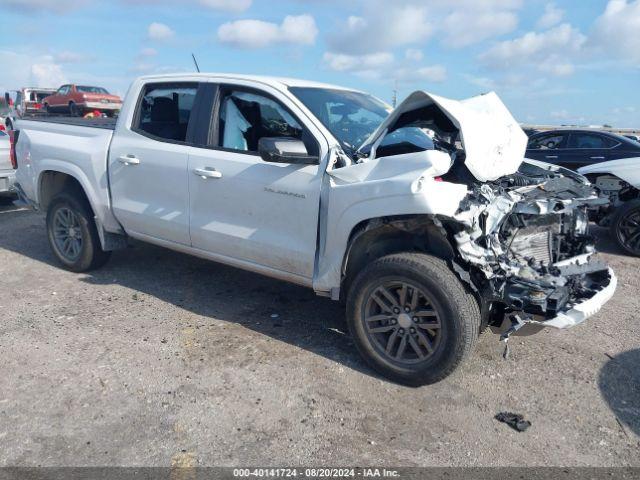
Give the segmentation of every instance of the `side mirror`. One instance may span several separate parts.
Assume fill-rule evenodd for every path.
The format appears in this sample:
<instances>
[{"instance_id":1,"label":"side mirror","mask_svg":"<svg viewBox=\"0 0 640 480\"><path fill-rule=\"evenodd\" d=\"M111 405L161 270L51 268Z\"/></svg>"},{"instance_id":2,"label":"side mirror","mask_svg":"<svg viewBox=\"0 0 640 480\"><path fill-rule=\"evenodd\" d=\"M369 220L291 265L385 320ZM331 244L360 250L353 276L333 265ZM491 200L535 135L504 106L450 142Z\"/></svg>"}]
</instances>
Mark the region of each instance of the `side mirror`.
<instances>
[{"instance_id":1,"label":"side mirror","mask_svg":"<svg viewBox=\"0 0 640 480\"><path fill-rule=\"evenodd\" d=\"M318 164L319 158L316 156L309 155L305 145L301 140L287 137L264 137L259 139L258 146L258 151L262 159L267 162L297 164L311 165Z\"/></svg>"}]
</instances>

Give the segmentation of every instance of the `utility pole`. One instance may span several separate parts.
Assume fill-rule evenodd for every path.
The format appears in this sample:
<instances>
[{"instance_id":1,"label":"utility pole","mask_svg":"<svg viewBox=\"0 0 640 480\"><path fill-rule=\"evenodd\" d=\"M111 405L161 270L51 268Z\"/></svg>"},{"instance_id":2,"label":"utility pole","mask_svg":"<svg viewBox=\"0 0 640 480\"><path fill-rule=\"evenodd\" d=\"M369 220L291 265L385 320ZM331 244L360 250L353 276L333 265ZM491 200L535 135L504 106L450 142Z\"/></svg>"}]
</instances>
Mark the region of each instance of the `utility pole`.
<instances>
[{"instance_id":1,"label":"utility pole","mask_svg":"<svg viewBox=\"0 0 640 480\"><path fill-rule=\"evenodd\" d=\"M394 81L394 86L392 100L392 105L394 109L397 105L397 99L398 83L397 79L395 80Z\"/></svg>"}]
</instances>

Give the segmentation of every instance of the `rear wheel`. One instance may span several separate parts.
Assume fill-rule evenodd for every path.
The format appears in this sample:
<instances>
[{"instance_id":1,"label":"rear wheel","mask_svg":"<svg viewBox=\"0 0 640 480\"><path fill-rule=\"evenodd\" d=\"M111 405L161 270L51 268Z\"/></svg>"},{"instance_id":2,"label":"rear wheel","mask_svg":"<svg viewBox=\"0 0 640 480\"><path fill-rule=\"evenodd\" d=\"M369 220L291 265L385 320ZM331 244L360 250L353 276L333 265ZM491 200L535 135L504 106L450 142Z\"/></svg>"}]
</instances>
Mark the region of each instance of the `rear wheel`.
<instances>
[{"instance_id":1,"label":"rear wheel","mask_svg":"<svg viewBox=\"0 0 640 480\"><path fill-rule=\"evenodd\" d=\"M80 116L80 111L76 104L74 102L70 102L69 105L69 112L72 117L76 117Z\"/></svg>"},{"instance_id":2,"label":"rear wheel","mask_svg":"<svg viewBox=\"0 0 640 480\"><path fill-rule=\"evenodd\" d=\"M75 272L82 272L98 268L105 264L110 257L110 253L102 250L99 238L91 210L86 200L68 193L61 193L52 200L48 209L46 222L49 243L54 254L64 267Z\"/></svg>"},{"instance_id":3,"label":"rear wheel","mask_svg":"<svg viewBox=\"0 0 640 480\"><path fill-rule=\"evenodd\" d=\"M46 114L50 115L52 112L50 108L49 104L46 104L45 102L44 106L44 110Z\"/></svg>"},{"instance_id":4,"label":"rear wheel","mask_svg":"<svg viewBox=\"0 0 640 480\"><path fill-rule=\"evenodd\" d=\"M618 245L625 251L631 255L640 256L640 199L636 199L628 202L619 207L614 216L611 226L611 232Z\"/></svg>"},{"instance_id":5,"label":"rear wheel","mask_svg":"<svg viewBox=\"0 0 640 480\"><path fill-rule=\"evenodd\" d=\"M359 351L371 366L385 376L395 381L414 386L434 383L450 375L472 351L480 329L480 315L477 301L465 288L443 260L422 254L406 253L386 256L374 261L357 276L348 293L347 306L347 320L351 334Z\"/></svg>"}]
</instances>

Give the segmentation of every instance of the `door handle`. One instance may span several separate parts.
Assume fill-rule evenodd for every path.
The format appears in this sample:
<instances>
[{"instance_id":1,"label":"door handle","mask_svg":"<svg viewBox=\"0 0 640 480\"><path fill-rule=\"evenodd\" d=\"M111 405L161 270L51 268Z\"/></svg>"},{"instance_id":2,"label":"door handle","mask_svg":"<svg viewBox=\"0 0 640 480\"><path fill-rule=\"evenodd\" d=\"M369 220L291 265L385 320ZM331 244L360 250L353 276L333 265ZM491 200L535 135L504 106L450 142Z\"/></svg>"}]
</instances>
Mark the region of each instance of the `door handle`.
<instances>
[{"instance_id":1,"label":"door handle","mask_svg":"<svg viewBox=\"0 0 640 480\"><path fill-rule=\"evenodd\" d=\"M124 156L120 156L118 159L119 162L125 165L136 165L140 164L140 159L139 159L133 155L128 155Z\"/></svg>"},{"instance_id":2,"label":"door handle","mask_svg":"<svg viewBox=\"0 0 640 480\"><path fill-rule=\"evenodd\" d=\"M597 160L603 160L606 158L603 156L594 156L589 158L592 158L590 159Z\"/></svg>"},{"instance_id":3,"label":"door handle","mask_svg":"<svg viewBox=\"0 0 640 480\"><path fill-rule=\"evenodd\" d=\"M544 158L551 159L556 159L559 157L557 156L549 155Z\"/></svg>"},{"instance_id":4,"label":"door handle","mask_svg":"<svg viewBox=\"0 0 640 480\"><path fill-rule=\"evenodd\" d=\"M206 168L198 168L193 170L193 173L205 179L211 178L218 179L222 178L222 173L212 168L208 167Z\"/></svg>"}]
</instances>

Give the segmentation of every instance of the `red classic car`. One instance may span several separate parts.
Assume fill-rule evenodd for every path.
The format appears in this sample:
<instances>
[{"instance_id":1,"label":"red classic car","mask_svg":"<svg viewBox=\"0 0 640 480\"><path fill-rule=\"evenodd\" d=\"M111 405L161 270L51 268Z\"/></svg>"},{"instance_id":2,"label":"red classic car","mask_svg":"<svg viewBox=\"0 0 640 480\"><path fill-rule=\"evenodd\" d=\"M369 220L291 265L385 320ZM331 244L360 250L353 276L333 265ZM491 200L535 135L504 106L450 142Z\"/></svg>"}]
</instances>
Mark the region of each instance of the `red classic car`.
<instances>
[{"instance_id":1,"label":"red classic car","mask_svg":"<svg viewBox=\"0 0 640 480\"><path fill-rule=\"evenodd\" d=\"M45 110L49 113L68 113L73 116L81 116L88 112L92 112L97 110L111 116L116 112L120 110L122 106L122 99L118 96L109 94L107 90L101 87L68 84L61 87L54 94L47 97L42 100Z\"/></svg>"}]
</instances>

